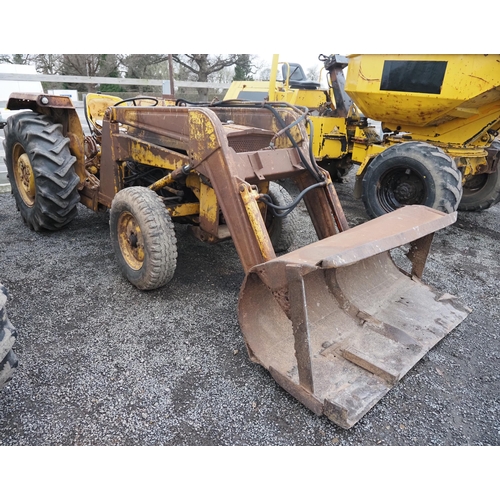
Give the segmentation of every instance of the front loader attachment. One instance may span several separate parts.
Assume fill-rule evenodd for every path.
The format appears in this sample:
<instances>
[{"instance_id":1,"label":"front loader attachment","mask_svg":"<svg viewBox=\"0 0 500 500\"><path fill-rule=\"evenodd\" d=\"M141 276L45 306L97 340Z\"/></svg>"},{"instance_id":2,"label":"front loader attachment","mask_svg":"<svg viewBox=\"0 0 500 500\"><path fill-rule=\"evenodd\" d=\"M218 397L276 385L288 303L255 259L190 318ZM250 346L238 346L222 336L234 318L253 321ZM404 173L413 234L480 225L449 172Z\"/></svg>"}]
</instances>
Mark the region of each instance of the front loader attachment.
<instances>
[{"instance_id":1,"label":"front loader attachment","mask_svg":"<svg viewBox=\"0 0 500 500\"><path fill-rule=\"evenodd\" d=\"M409 206L253 267L248 273L241 289L239 303L239 320L251 359L268 369L277 383L318 415L324 414L342 428L349 428L362 418L429 350L463 320L470 311L449 294L441 294L422 283L420 278L434 232L454 222L457 214L445 214L423 206ZM413 265L411 274L404 272L394 264L389 251L394 248L410 244L409 257Z\"/></svg>"}]
</instances>

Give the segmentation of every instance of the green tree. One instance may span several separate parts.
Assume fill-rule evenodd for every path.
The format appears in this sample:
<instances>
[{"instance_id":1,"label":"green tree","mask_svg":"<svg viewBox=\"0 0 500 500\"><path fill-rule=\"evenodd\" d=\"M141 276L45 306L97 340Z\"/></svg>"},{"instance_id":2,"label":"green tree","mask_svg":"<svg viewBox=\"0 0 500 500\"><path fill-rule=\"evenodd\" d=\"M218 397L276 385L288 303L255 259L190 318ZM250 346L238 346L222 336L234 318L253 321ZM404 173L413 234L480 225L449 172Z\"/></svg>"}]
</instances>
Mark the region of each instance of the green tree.
<instances>
[{"instance_id":1,"label":"green tree","mask_svg":"<svg viewBox=\"0 0 500 500\"><path fill-rule=\"evenodd\" d=\"M255 68L252 63L252 59L251 55L247 54L242 54L240 60L235 64L234 76L233 81L254 81L253 73L255 72Z\"/></svg>"}]
</instances>

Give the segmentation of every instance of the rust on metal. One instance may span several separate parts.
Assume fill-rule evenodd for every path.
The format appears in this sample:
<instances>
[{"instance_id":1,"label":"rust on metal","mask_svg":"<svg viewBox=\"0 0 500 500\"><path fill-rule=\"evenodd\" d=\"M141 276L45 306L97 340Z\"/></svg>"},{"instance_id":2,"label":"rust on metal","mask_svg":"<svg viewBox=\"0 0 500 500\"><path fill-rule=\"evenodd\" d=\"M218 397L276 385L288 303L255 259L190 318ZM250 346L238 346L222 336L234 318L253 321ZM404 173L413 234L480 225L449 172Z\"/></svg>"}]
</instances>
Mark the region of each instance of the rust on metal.
<instances>
[{"instance_id":1,"label":"rust on metal","mask_svg":"<svg viewBox=\"0 0 500 500\"><path fill-rule=\"evenodd\" d=\"M441 294L420 282L434 233L456 221L456 214L447 214L422 206L411 205L350 229L328 172L303 160L309 157L309 138L304 124L298 120L299 113L282 102L259 107L231 106L111 106L105 109L99 136L85 143L73 122L73 110L65 109L63 101L52 100L45 109L36 99L29 102L40 112L53 114L62 124L81 163L86 169L80 185L81 202L94 210L110 207L115 194L153 169L155 174L142 184L157 192L174 220L190 220L192 233L200 240L213 244L231 237L245 273L238 304L239 320L250 358L268 369L275 381L317 415L324 415L346 429L355 424L422 356L466 317L470 311L452 296ZM293 180L301 192L319 241L277 257L266 224L268 182L287 178ZM410 244L411 275L402 271L392 261L390 250ZM140 268L144 255L134 246L128 248L125 239L121 245L130 267ZM122 219L123 232L139 238L140 224L129 216ZM283 123L289 128L290 136L280 133Z\"/></svg>"},{"instance_id":2,"label":"rust on metal","mask_svg":"<svg viewBox=\"0 0 500 500\"><path fill-rule=\"evenodd\" d=\"M409 206L319 241L255 267L248 274L240 292L239 305L239 319L249 353L254 361L269 369L276 381L317 414L324 414L341 427L349 428L367 413L422 356L462 321L470 311L455 298L441 294L400 270L392 261L389 251L393 248L417 241L414 251L423 253L413 268L419 274L433 232L454 222L457 214L444 214L424 206ZM290 308L282 307L288 301L276 299L275 291L288 297Z\"/></svg>"}]
</instances>

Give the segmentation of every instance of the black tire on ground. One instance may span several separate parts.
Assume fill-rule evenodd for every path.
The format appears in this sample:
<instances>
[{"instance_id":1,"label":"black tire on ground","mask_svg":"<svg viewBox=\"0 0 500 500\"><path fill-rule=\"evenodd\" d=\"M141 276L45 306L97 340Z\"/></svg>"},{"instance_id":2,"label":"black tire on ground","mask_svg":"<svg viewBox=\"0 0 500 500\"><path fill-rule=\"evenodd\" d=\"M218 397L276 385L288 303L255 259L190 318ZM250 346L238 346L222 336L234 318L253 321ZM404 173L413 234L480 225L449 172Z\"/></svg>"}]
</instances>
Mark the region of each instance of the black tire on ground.
<instances>
[{"instance_id":1,"label":"black tire on ground","mask_svg":"<svg viewBox=\"0 0 500 500\"><path fill-rule=\"evenodd\" d=\"M39 231L43 229L57 230L68 224L77 214L77 205L80 199L78 191L79 178L74 169L75 158L71 153L69 147L70 139L63 136L61 124L54 123L50 117L32 112L23 112L10 117L5 128L5 138L3 142L8 173L17 207L23 219L30 228Z\"/></svg>"},{"instance_id":2,"label":"black tire on ground","mask_svg":"<svg viewBox=\"0 0 500 500\"><path fill-rule=\"evenodd\" d=\"M374 158L367 168L362 181L362 199L368 215L373 218L395 210L406 205L421 204L439 210L445 213L451 213L457 210L462 194L461 173L457 168L453 159L438 147L422 142L405 142L390 147Z\"/></svg>"},{"instance_id":3,"label":"black tire on ground","mask_svg":"<svg viewBox=\"0 0 500 500\"><path fill-rule=\"evenodd\" d=\"M463 187L463 195L460 203L458 209L462 211L479 211L487 209L500 202L500 171L498 171L488 174L479 174L466 181Z\"/></svg>"},{"instance_id":4,"label":"black tire on ground","mask_svg":"<svg viewBox=\"0 0 500 500\"><path fill-rule=\"evenodd\" d=\"M16 356L12 349L12 347L17 337L17 332L8 318L6 311L5 304L7 300L7 290L0 283L0 390L4 387L7 382L10 381L18 364L18 361Z\"/></svg>"},{"instance_id":5,"label":"black tire on ground","mask_svg":"<svg viewBox=\"0 0 500 500\"><path fill-rule=\"evenodd\" d=\"M327 170L330 175L332 182L342 183L349 173L352 168L352 162L350 158L344 158L337 160L321 160L317 162L319 166Z\"/></svg>"},{"instance_id":6,"label":"black tire on ground","mask_svg":"<svg viewBox=\"0 0 500 500\"><path fill-rule=\"evenodd\" d=\"M268 208L266 219L266 226L275 251L278 253L288 251L294 242L298 226L298 216L294 210L285 217L275 217ZM293 200L287 190L283 186L270 181L268 194L271 198L273 204L280 206L286 206L292 204Z\"/></svg>"},{"instance_id":7,"label":"black tire on ground","mask_svg":"<svg viewBox=\"0 0 500 500\"><path fill-rule=\"evenodd\" d=\"M129 187L118 192L113 200L110 212L110 236L119 267L123 275L136 287L143 290L155 289L165 285L173 278L177 262L177 242L173 223L169 214L163 203L156 193L145 187Z\"/></svg>"},{"instance_id":8,"label":"black tire on ground","mask_svg":"<svg viewBox=\"0 0 500 500\"><path fill-rule=\"evenodd\" d=\"M489 173L485 173L473 176L464 183L463 190L463 195L458 209L464 211L478 211L487 209L500 202L500 141L496 140L488 149L488 163L490 167L496 166L496 171Z\"/></svg>"}]
</instances>

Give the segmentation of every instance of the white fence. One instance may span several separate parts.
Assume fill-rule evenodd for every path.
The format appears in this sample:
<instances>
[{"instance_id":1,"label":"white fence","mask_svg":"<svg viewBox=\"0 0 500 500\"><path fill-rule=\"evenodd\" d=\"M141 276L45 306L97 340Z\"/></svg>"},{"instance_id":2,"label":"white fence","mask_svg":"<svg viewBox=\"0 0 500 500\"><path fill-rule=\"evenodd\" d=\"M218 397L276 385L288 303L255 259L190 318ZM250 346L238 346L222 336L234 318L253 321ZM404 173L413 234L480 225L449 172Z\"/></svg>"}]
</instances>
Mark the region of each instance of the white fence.
<instances>
[{"instance_id":1,"label":"white fence","mask_svg":"<svg viewBox=\"0 0 500 500\"><path fill-rule=\"evenodd\" d=\"M0 73L0 80L13 80L49 82L56 83L78 83L132 85L160 87L167 90L164 94L170 94L170 80L146 79L103 77L98 77L63 75L30 74L8 73ZM174 81L174 88L200 88L219 89L223 90L229 88L230 83L214 82Z\"/></svg>"}]
</instances>

